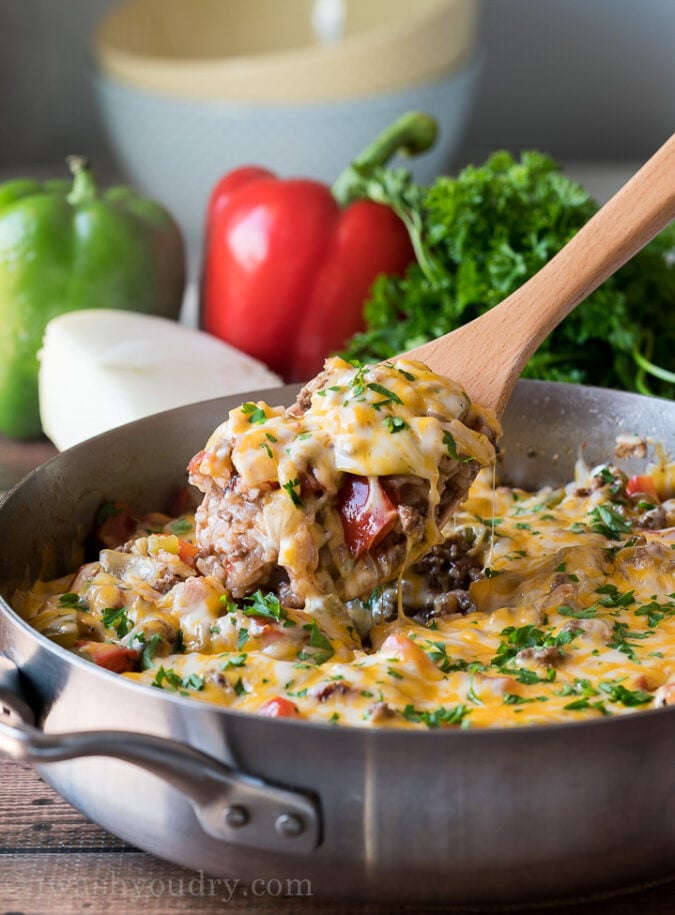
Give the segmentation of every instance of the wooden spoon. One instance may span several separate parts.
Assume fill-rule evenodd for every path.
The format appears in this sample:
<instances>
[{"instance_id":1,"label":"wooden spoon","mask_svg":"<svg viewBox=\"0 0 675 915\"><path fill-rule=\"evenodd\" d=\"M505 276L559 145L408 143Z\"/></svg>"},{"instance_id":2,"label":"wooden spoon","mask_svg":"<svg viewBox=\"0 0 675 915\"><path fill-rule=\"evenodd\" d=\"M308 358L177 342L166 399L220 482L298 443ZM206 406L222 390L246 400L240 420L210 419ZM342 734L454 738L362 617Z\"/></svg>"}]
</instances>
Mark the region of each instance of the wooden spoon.
<instances>
[{"instance_id":1,"label":"wooden spoon","mask_svg":"<svg viewBox=\"0 0 675 915\"><path fill-rule=\"evenodd\" d=\"M485 314L450 333L407 352L405 356L424 362L434 371L460 382L475 403L492 409L500 416L524 367L537 348L563 318L675 218L675 138L675 133L623 187L543 268L515 292Z\"/></svg>"}]
</instances>

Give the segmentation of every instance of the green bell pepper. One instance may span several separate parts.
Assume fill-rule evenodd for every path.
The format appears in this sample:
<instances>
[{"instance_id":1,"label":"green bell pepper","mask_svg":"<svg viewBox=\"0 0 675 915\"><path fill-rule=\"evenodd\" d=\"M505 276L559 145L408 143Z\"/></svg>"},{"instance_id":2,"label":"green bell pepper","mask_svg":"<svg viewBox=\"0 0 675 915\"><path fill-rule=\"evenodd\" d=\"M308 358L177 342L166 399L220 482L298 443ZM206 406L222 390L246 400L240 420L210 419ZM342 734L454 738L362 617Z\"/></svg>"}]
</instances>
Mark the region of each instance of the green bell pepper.
<instances>
[{"instance_id":1,"label":"green bell pepper","mask_svg":"<svg viewBox=\"0 0 675 915\"><path fill-rule=\"evenodd\" d=\"M128 187L115 187L99 193L87 161L75 155L68 160L74 179L39 182L17 178L0 185L0 433L19 439L37 437L41 431L38 395L38 355L47 321L64 312L89 308L104 308L143 312L178 319L185 287L185 251L182 235L172 216L159 204L141 197Z\"/></svg>"}]
</instances>

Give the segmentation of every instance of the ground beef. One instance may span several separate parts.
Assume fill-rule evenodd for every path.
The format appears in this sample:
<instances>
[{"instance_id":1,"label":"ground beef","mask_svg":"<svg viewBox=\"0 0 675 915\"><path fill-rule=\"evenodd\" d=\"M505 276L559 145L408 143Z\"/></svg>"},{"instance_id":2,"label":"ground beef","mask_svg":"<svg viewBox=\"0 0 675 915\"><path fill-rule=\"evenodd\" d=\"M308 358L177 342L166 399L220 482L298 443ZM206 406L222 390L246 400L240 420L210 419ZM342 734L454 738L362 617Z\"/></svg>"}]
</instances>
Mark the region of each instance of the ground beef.
<instances>
[{"instance_id":1,"label":"ground beef","mask_svg":"<svg viewBox=\"0 0 675 915\"><path fill-rule=\"evenodd\" d=\"M344 696L352 692L352 688L346 683L342 681L334 681L324 686L314 693L314 697L320 702L326 702L334 695Z\"/></svg>"},{"instance_id":2,"label":"ground beef","mask_svg":"<svg viewBox=\"0 0 675 915\"><path fill-rule=\"evenodd\" d=\"M327 383L331 376L330 371L324 370L306 384L301 390L297 396L296 401L288 410L288 414L298 417L305 413L309 408L311 404L311 399L314 393L324 387Z\"/></svg>"},{"instance_id":3,"label":"ground beef","mask_svg":"<svg viewBox=\"0 0 675 915\"><path fill-rule=\"evenodd\" d=\"M201 505L196 511L195 520L199 543L207 543L208 547L202 546L196 562L197 567L202 574L215 576L225 582L235 600L244 596L257 587L264 586L273 571L273 556L266 553L263 545L254 533L254 525L258 511L257 505L230 491L227 500L221 488L211 483Z\"/></svg>"},{"instance_id":4,"label":"ground beef","mask_svg":"<svg viewBox=\"0 0 675 915\"><path fill-rule=\"evenodd\" d=\"M376 724L389 720L396 717L396 713L386 702L377 702L372 704L368 707L367 712L370 721Z\"/></svg>"},{"instance_id":5,"label":"ground beef","mask_svg":"<svg viewBox=\"0 0 675 915\"><path fill-rule=\"evenodd\" d=\"M472 552L472 542L461 532L450 536L442 543L432 548L413 568L414 573L426 579L430 589L436 591L467 590L470 584L482 576L482 562Z\"/></svg>"},{"instance_id":6,"label":"ground beef","mask_svg":"<svg viewBox=\"0 0 675 915\"><path fill-rule=\"evenodd\" d=\"M427 625L437 618L445 618L457 615L465 615L476 610L476 608L468 590L458 590L440 593L434 598L432 607L425 606L423 610L412 616L415 622Z\"/></svg>"},{"instance_id":7,"label":"ground beef","mask_svg":"<svg viewBox=\"0 0 675 915\"><path fill-rule=\"evenodd\" d=\"M521 663L527 663L533 661L547 667L554 667L562 661L565 657L565 652L560 648L556 646L547 646L539 648L525 648L518 652L516 656L516 660Z\"/></svg>"},{"instance_id":8,"label":"ground beef","mask_svg":"<svg viewBox=\"0 0 675 915\"><path fill-rule=\"evenodd\" d=\"M427 623L436 618L467 613L475 609L469 590L470 583L482 577L482 564L472 552L472 543L461 532L448 538L441 544L435 546L405 573L400 584L401 599L404 613L421 623ZM376 600L374 609L377 616L386 620L393 620L398 613L399 583L393 582L386 586Z\"/></svg>"}]
</instances>

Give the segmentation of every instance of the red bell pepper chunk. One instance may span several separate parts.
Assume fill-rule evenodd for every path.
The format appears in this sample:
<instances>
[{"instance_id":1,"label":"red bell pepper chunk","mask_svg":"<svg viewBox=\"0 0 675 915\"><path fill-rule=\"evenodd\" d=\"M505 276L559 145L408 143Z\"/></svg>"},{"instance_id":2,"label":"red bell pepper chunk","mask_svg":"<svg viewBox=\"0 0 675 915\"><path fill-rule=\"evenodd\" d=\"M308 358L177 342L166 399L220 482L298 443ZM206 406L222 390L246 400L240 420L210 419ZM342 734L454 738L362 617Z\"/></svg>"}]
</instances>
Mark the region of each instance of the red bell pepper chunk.
<instances>
[{"instance_id":1,"label":"red bell pepper chunk","mask_svg":"<svg viewBox=\"0 0 675 915\"><path fill-rule=\"evenodd\" d=\"M399 275L415 257L407 228L390 207L365 199L353 199L355 185L349 183L350 166L331 188L318 181L298 178L281 180L265 169L249 166L228 173L213 189L208 208L204 254L201 313L202 328L265 363L287 381L305 381L319 372L325 359L363 327L363 306L374 279L380 274ZM401 147L419 153L435 142L436 124L424 114L405 117L382 134L356 161L359 176L383 163Z\"/></svg>"},{"instance_id":2,"label":"red bell pepper chunk","mask_svg":"<svg viewBox=\"0 0 675 915\"><path fill-rule=\"evenodd\" d=\"M282 697L275 697L267 702L258 710L258 714L265 717L300 718L301 716L296 706L289 700Z\"/></svg>"},{"instance_id":3,"label":"red bell pepper chunk","mask_svg":"<svg viewBox=\"0 0 675 915\"><path fill-rule=\"evenodd\" d=\"M346 543L353 557L357 559L375 546L389 533L396 523L398 515L394 505L377 477L364 477L347 474L342 482L338 496L338 510L341 520Z\"/></svg>"},{"instance_id":4,"label":"red bell pepper chunk","mask_svg":"<svg viewBox=\"0 0 675 915\"><path fill-rule=\"evenodd\" d=\"M653 478L648 475L635 475L630 478L626 486L626 491L628 495L633 495L637 493L642 493L651 497L658 501L659 499L655 484Z\"/></svg>"},{"instance_id":5,"label":"red bell pepper chunk","mask_svg":"<svg viewBox=\"0 0 675 915\"><path fill-rule=\"evenodd\" d=\"M136 650L117 645L113 643L88 641L77 641L76 646L87 658L98 666L116 673L121 673L134 670L138 662L139 655Z\"/></svg>"},{"instance_id":6,"label":"red bell pepper chunk","mask_svg":"<svg viewBox=\"0 0 675 915\"><path fill-rule=\"evenodd\" d=\"M195 561L199 551L197 546L182 538L178 538L179 553L178 554L181 561L193 568L195 568Z\"/></svg>"}]
</instances>

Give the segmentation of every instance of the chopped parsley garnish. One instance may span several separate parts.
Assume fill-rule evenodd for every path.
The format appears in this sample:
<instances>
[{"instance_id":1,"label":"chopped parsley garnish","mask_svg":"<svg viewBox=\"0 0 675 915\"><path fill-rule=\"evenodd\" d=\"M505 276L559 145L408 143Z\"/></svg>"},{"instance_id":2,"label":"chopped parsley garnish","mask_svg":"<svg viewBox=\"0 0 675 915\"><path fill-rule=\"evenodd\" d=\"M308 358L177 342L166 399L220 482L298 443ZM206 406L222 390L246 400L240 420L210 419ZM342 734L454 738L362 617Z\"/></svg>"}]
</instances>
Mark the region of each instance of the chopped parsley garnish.
<instances>
[{"instance_id":1,"label":"chopped parsley garnish","mask_svg":"<svg viewBox=\"0 0 675 915\"><path fill-rule=\"evenodd\" d=\"M654 697L653 694L642 690L629 690L619 682L613 681L602 681L599 684L599 689L608 694L611 701L629 707L633 707L652 702Z\"/></svg>"},{"instance_id":2,"label":"chopped parsley garnish","mask_svg":"<svg viewBox=\"0 0 675 915\"><path fill-rule=\"evenodd\" d=\"M551 629L546 632L531 624L520 627L507 627L501 631L500 635L507 638L501 640L496 656L492 659L491 664L508 673L514 673L510 670L505 671L505 667L521 650L529 648L563 647L569 644L579 635L581 630L575 629L562 629L555 635ZM551 679L549 674L546 679Z\"/></svg>"},{"instance_id":3,"label":"chopped parsley garnish","mask_svg":"<svg viewBox=\"0 0 675 915\"><path fill-rule=\"evenodd\" d=\"M588 513L588 516L591 520L591 529L611 540L620 540L623 536L632 533L632 526L625 519L618 510L610 505L605 504L598 506Z\"/></svg>"},{"instance_id":4,"label":"chopped parsley garnish","mask_svg":"<svg viewBox=\"0 0 675 915\"><path fill-rule=\"evenodd\" d=\"M508 705L521 705L539 701L539 702L548 701L548 698L544 696L526 697L512 693L503 693L503 702Z\"/></svg>"},{"instance_id":5,"label":"chopped parsley garnish","mask_svg":"<svg viewBox=\"0 0 675 915\"><path fill-rule=\"evenodd\" d=\"M282 487L289 495L295 507L299 508L303 507L303 502L299 494L295 489L300 487L300 482L297 478L282 484Z\"/></svg>"},{"instance_id":6,"label":"chopped parsley garnish","mask_svg":"<svg viewBox=\"0 0 675 915\"><path fill-rule=\"evenodd\" d=\"M101 614L101 621L106 628L114 630L120 639L127 635L131 627L130 621L127 615L126 606L119 608L105 608Z\"/></svg>"},{"instance_id":7,"label":"chopped parsley garnish","mask_svg":"<svg viewBox=\"0 0 675 915\"><path fill-rule=\"evenodd\" d=\"M596 710L605 716L610 716L611 712L606 707L602 701L597 701L591 702L588 698L583 698L574 701L563 706L564 710L575 711L580 711L592 708Z\"/></svg>"},{"instance_id":8,"label":"chopped parsley garnish","mask_svg":"<svg viewBox=\"0 0 675 915\"><path fill-rule=\"evenodd\" d=\"M303 628L309 631L310 637L306 646L297 654L298 660L310 662L318 666L324 663L332 657L334 653L333 647L328 639L319 628L316 620L312 620L312 623L304 624Z\"/></svg>"},{"instance_id":9,"label":"chopped parsley garnish","mask_svg":"<svg viewBox=\"0 0 675 915\"><path fill-rule=\"evenodd\" d=\"M357 369L349 385L352 390L353 397L359 397L365 393L365 375L368 367L357 362L353 362Z\"/></svg>"},{"instance_id":10,"label":"chopped parsley garnish","mask_svg":"<svg viewBox=\"0 0 675 915\"><path fill-rule=\"evenodd\" d=\"M367 384L367 388L381 395L385 399L373 403L373 407L377 410L391 403L398 404L404 404L400 397L394 392L383 386L375 382L371 382Z\"/></svg>"},{"instance_id":11,"label":"chopped parsley garnish","mask_svg":"<svg viewBox=\"0 0 675 915\"><path fill-rule=\"evenodd\" d=\"M636 639L640 640L648 637L650 633L646 632L639 633L631 631L627 623L615 621L613 628L613 637L608 643L609 647L615 648L625 654L636 663L640 663L634 650L637 646L630 639Z\"/></svg>"},{"instance_id":12,"label":"chopped parsley garnish","mask_svg":"<svg viewBox=\"0 0 675 915\"><path fill-rule=\"evenodd\" d=\"M408 424L402 417L384 416L383 423L390 433L393 434L409 428Z\"/></svg>"},{"instance_id":13,"label":"chopped parsley garnish","mask_svg":"<svg viewBox=\"0 0 675 915\"><path fill-rule=\"evenodd\" d=\"M237 605L232 601L228 594L223 594L219 596L219 603L224 605L224 609L226 613L230 614L235 613L237 609Z\"/></svg>"},{"instance_id":14,"label":"chopped parsley garnish","mask_svg":"<svg viewBox=\"0 0 675 915\"><path fill-rule=\"evenodd\" d=\"M249 423L254 424L262 424L266 422L267 418L264 409L251 402L246 402L241 407L242 412L249 417Z\"/></svg>"},{"instance_id":15,"label":"chopped parsley garnish","mask_svg":"<svg viewBox=\"0 0 675 915\"><path fill-rule=\"evenodd\" d=\"M240 651L249 639L249 634L247 629L242 627L238 630L237 647Z\"/></svg>"},{"instance_id":16,"label":"chopped parsley garnish","mask_svg":"<svg viewBox=\"0 0 675 915\"><path fill-rule=\"evenodd\" d=\"M205 682L203 677L195 673L193 673L182 678L171 669L160 666L157 671L151 685L155 687L180 691L188 690L199 691L203 689Z\"/></svg>"},{"instance_id":17,"label":"chopped parsley garnish","mask_svg":"<svg viewBox=\"0 0 675 915\"><path fill-rule=\"evenodd\" d=\"M596 589L596 593L608 596L598 601L598 603L605 607L626 607L635 602L634 594L633 590L621 593L613 584L608 583Z\"/></svg>"},{"instance_id":18,"label":"chopped parsley garnish","mask_svg":"<svg viewBox=\"0 0 675 915\"><path fill-rule=\"evenodd\" d=\"M547 668L545 677L540 676L537 672L527 668L502 668L503 672L513 676L516 681L528 685L539 683L553 682L556 678L556 672L554 668Z\"/></svg>"},{"instance_id":19,"label":"chopped parsley garnish","mask_svg":"<svg viewBox=\"0 0 675 915\"><path fill-rule=\"evenodd\" d=\"M544 631L531 624L520 627L509 626L500 631L500 636L504 637L497 649L497 654L492 660L492 664L500 667L511 660L523 649L537 647L541 645L545 635Z\"/></svg>"},{"instance_id":20,"label":"chopped parsley garnish","mask_svg":"<svg viewBox=\"0 0 675 915\"><path fill-rule=\"evenodd\" d=\"M170 524L170 528L173 533L180 536L193 530L193 524L191 520L186 517L180 517Z\"/></svg>"},{"instance_id":21,"label":"chopped parsley garnish","mask_svg":"<svg viewBox=\"0 0 675 915\"><path fill-rule=\"evenodd\" d=\"M412 705L407 705L403 711L403 715L408 721L425 724L429 729L463 724L470 711L463 703L447 708L443 706L431 711L424 711L418 710Z\"/></svg>"},{"instance_id":22,"label":"chopped parsley garnish","mask_svg":"<svg viewBox=\"0 0 675 915\"><path fill-rule=\"evenodd\" d=\"M596 617L597 613L596 607L592 606L582 609L575 608L569 605L560 605L557 609L557 611L560 615L577 619L588 619Z\"/></svg>"},{"instance_id":23,"label":"chopped parsley garnish","mask_svg":"<svg viewBox=\"0 0 675 915\"><path fill-rule=\"evenodd\" d=\"M88 606L83 602L80 596L74 592L68 592L60 595L59 600L60 605L64 607L68 607L79 610L89 610Z\"/></svg>"},{"instance_id":24,"label":"chopped parsley garnish","mask_svg":"<svg viewBox=\"0 0 675 915\"><path fill-rule=\"evenodd\" d=\"M636 616L645 616L650 629L655 628L664 618L673 616L675 613L675 602L665 603L661 604L654 600L638 608L634 612Z\"/></svg>"},{"instance_id":25,"label":"chopped parsley garnish","mask_svg":"<svg viewBox=\"0 0 675 915\"><path fill-rule=\"evenodd\" d=\"M454 659L448 656L446 647L443 642L427 641L425 651L428 656L443 673L448 673L458 671L472 670L472 672L485 670L487 667L479 662L469 662L463 659Z\"/></svg>"},{"instance_id":26,"label":"chopped parsley garnish","mask_svg":"<svg viewBox=\"0 0 675 915\"><path fill-rule=\"evenodd\" d=\"M162 643L162 638L160 634L156 633L146 639L144 635L142 642L143 646L140 659L140 665L143 670L151 668L158 648Z\"/></svg>"},{"instance_id":27,"label":"chopped parsley garnish","mask_svg":"<svg viewBox=\"0 0 675 915\"><path fill-rule=\"evenodd\" d=\"M576 695L581 697L563 707L568 710L577 711L593 708L606 715L610 714L602 701L590 702L591 698L598 696L602 692L608 696L609 701L629 707L650 703L654 698L651 693L640 690L629 690L618 681L599 681L597 690L587 679L576 678L573 685L566 685L556 693L561 696Z\"/></svg>"},{"instance_id":28,"label":"chopped parsley garnish","mask_svg":"<svg viewBox=\"0 0 675 915\"><path fill-rule=\"evenodd\" d=\"M567 575L568 579L573 582L578 582L579 580L578 576L574 574L567 571L567 562L563 561L553 570L557 573L561 573Z\"/></svg>"},{"instance_id":29,"label":"chopped parsley garnish","mask_svg":"<svg viewBox=\"0 0 675 915\"><path fill-rule=\"evenodd\" d=\"M454 436L447 430L444 430L442 441L446 448L451 459L464 463L472 462L475 459L471 456L465 457L460 456Z\"/></svg>"},{"instance_id":30,"label":"chopped parsley garnish","mask_svg":"<svg viewBox=\"0 0 675 915\"><path fill-rule=\"evenodd\" d=\"M238 655L233 657L229 657L223 665L221 670L225 671L232 668L236 668L245 666L247 659L248 655L245 653L241 653Z\"/></svg>"},{"instance_id":31,"label":"chopped parsley garnish","mask_svg":"<svg viewBox=\"0 0 675 915\"><path fill-rule=\"evenodd\" d=\"M244 602L249 605L242 608L246 616L258 616L273 620L277 622L282 622L285 627L295 626L295 622L288 618L285 608L282 607L277 596L270 592L265 594L259 589L251 595L244 598Z\"/></svg>"},{"instance_id":32,"label":"chopped parsley garnish","mask_svg":"<svg viewBox=\"0 0 675 915\"><path fill-rule=\"evenodd\" d=\"M556 690L556 694L560 696L579 695L586 698L598 695L598 691L593 687L588 679L584 678L575 678L573 684L565 684L558 690Z\"/></svg>"},{"instance_id":33,"label":"chopped parsley garnish","mask_svg":"<svg viewBox=\"0 0 675 915\"><path fill-rule=\"evenodd\" d=\"M600 469L596 475L604 485L609 485L616 483L616 478L610 469L606 465Z\"/></svg>"}]
</instances>

